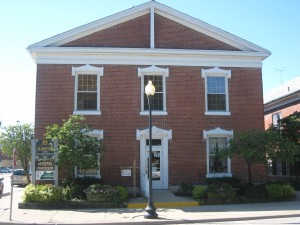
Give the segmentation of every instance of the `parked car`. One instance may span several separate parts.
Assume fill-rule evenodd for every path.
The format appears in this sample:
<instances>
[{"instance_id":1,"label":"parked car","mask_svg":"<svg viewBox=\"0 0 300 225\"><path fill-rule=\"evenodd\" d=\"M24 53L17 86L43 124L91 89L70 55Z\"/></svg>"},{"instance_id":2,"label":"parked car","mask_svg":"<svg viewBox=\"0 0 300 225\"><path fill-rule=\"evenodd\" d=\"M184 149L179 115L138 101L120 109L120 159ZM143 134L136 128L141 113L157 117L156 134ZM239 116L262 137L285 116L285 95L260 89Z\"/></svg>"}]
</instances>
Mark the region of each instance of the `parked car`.
<instances>
[{"instance_id":1,"label":"parked car","mask_svg":"<svg viewBox=\"0 0 300 225\"><path fill-rule=\"evenodd\" d=\"M2 197L4 190L4 185L3 178L4 180L3 176L1 179L0 177L0 199Z\"/></svg>"},{"instance_id":2,"label":"parked car","mask_svg":"<svg viewBox=\"0 0 300 225\"><path fill-rule=\"evenodd\" d=\"M0 173L11 173L12 171L13 170L7 167L1 167L0 169Z\"/></svg>"},{"instance_id":3,"label":"parked car","mask_svg":"<svg viewBox=\"0 0 300 225\"><path fill-rule=\"evenodd\" d=\"M14 172L14 179L13 184L16 185L14 184L21 185L26 185L28 184L27 179L27 177L24 170L22 169L15 169ZM30 175L31 177L31 172ZM11 178L12 180L12 175ZM31 178L30 179L31 181Z\"/></svg>"}]
</instances>

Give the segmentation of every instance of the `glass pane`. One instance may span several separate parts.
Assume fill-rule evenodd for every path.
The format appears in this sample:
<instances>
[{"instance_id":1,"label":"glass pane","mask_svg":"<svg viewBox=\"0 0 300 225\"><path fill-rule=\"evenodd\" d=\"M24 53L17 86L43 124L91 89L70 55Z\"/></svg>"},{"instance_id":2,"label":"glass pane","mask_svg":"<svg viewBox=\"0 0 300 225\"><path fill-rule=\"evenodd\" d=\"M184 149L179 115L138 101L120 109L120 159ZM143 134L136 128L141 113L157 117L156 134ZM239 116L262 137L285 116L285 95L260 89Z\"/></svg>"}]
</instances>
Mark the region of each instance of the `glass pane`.
<instances>
[{"instance_id":1,"label":"glass pane","mask_svg":"<svg viewBox=\"0 0 300 225\"><path fill-rule=\"evenodd\" d=\"M95 75L78 75L78 91L97 91L97 76Z\"/></svg>"},{"instance_id":2,"label":"glass pane","mask_svg":"<svg viewBox=\"0 0 300 225\"><path fill-rule=\"evenodd\" d=\"M77 109L80 110L97 110L97 93L78 93L77 98Z\"/></svg>"},{"instance_id":3,"label":"glass pane","mask_svg":"<svg viewBox=\"0 0 300 225\"><path fill-rule=\"evenodd\" d=\"M207 99L208 103L207 101L208 110L215 110L222 111L226 111L226 95L224 94L208 94Z\"/></svg>"},{"instance_id":4,"label":"glass pane","mask_svg":"<svg viewBox=\"0 0 300 225\"><path fill-rule=\"evenodd\" d=\"M155 93L153 97L152 98L151 105L152 103L152 110L156 110L161 111L164 109L163 96L163 78L162 76L146 75L144 77L144 89L150 79L155 87ZM149 110L148 100L146 94L144 94L144 110Z\"/></svg>"},{"instance_id":5,"label":"glass pane","mask_svg":"<svg viewBox=\"0 0 300 225\"><path fill-rule=\"evenodd\" d=\"M152 180L160 180L160 152L158 151L153 151L152 154Z\"/></svg>"},{"instance_id":6,"label":"glass pane","mask_svg":"<svg viewBox=\"0 0 300 225\"><path fill-rule=\"evenodd\" d=\"M78 169L77 172L78 175L87 175L92 176L90 175L96 176L97 174L97 169Z\"/></svg>"},{"instance_id":7,"label":"glass pane","mask_svg":"<svg viewBox=\"0 0 300 225\"><path fill-rule=\"evenodd\" d=\"M209 141L209 172L212 173L227 173L228 171L227 158L221 158L219 155L220 151L226 147L227 143L227 138L210 138Z\"/></svg>"},{"instance_id":8,"label":"glass pane","mask_svg":"<svg viewBox=\"0 0 300 225\"><path fill-rule=\"evenodd\" d=\"M207 77L207 89L208 93L220 93L224 94L225 92L225 77Z\"/></svg>"},{"instance_id":9,"label":"glass pane","mask_svg":"<svg viewBox=\"0 0 300 225\"><path fill-rule=\"evenodd\" d=\"M161 139L152 139L152 146L161 146ZM146 140L146 145L149 146L149 139Z\"/></svg>"}]
</instances>

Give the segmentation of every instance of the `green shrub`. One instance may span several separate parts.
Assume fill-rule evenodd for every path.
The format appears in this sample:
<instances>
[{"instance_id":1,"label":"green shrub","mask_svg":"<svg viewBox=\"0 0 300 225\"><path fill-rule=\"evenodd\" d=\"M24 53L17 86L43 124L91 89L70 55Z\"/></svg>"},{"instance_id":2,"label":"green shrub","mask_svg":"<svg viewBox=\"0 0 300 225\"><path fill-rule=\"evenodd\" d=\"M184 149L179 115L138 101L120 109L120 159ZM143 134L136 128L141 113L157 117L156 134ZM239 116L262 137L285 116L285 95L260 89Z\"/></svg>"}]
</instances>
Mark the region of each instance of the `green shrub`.
<instances>
[{"instance_id":1,"label":"green shrub","mask_svg":"<svg viewBox=\"0 0 300 225\"><path fill-rule=\"evenodd\" d=\"M265 187L266 192L268 197L276 199L289 198L293 197L295 196L295 192L294 188L290 185L288 184L267 184Z\"/></svg>"},{"instance_id":2,"label":"green shrub","mask_svg":"<svg viewBox=\"0 0 300 225\"><path fill-rule=\"evenodd\" d=\"M30 184L25 188L24 193L22 197L24 202L54 202L65 201L66 199L66 195L65 189L60 187L56 187L52 185L34 185Z\"/></svg>"},{"instance_id":3,"label":"green shrub","mask_svg":"<svg viewBox=\"0 0 300 225\"><path fill-rule=\"evenodd\" d=\"M192 194L192 192L194 188L193 184L188 184L184 182L183 181L180 185L180 186L177 192L178 193L183 195L187 195L191 196Z\"/></svg>"},{"instance_id":4,"label":"green shrub","mask_svg":"<svg viewBox=\"0 0 300 225\"><path fill-rule=\"evenodd\" d=\"M119 196L121 201L126 201L128 197L128 193L125 187L119 186L114 187L116 188L118 192L118 196Z\"/></svg>"},{"instance_id":5,"label":"green shrub","mask_svg":"<svg viewBox=\"0 0 300 225\"><path fill-rule=\"evenodd\" d=\"M223 184L225 183L233 185L231 184L237 184L241 183L241 180L239 178L233 177L221 177L217 178L207 178L206 181L207 184Z\"/></svg>"},{"instance_id":6,"label":"green shrub","mask_svg":"<svg viewBox=\"0 0 300 225\"><path fill-rule=\"evenodd\" d=\"M264 198L266 197L265 190L265 186L263 185L253 185L246 187L246 188L243 194L245 194L243 195L249 198Z\"/></svg>"},{"instance_id":7,"label":"green shrub","mask_svg":"<svg viewBox=\"0 0 300 225\"><path fill-rule=\"evenodd\" d=\"M192 197L195 199L202 199L206 198L206 188L203 186L197 186L197 188L196 186L192 192Z\"/></svg>"}]
</instances>

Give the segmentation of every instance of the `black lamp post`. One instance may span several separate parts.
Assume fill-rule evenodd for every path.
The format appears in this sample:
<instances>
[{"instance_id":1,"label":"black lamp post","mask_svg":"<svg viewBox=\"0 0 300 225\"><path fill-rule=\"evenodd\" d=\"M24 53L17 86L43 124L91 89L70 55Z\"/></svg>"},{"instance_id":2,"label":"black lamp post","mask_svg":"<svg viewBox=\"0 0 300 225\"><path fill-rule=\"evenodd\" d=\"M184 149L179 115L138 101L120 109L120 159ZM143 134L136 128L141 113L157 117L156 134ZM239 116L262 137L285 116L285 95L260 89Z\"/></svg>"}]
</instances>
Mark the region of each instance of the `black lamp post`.
<instances>
[{"instance_id":1,"label":"black lamp post","mask_svg":"<svg viewBox=\"0 0 300 225\"><path fill-rule=\"evenodd\" d=\"M152 115L151 100L155 93L155 88L150 80L145 88L145 92L147 96L149 108L149 164L148 162L149 168L148 172L149 171L148 175L149 181L149 185L148 202L146 207L145 210L148 213L146 214L145 214L144 218L151 219L159 218L156 212L156 209L152 201Z\"/></svg>"}]
</instances>

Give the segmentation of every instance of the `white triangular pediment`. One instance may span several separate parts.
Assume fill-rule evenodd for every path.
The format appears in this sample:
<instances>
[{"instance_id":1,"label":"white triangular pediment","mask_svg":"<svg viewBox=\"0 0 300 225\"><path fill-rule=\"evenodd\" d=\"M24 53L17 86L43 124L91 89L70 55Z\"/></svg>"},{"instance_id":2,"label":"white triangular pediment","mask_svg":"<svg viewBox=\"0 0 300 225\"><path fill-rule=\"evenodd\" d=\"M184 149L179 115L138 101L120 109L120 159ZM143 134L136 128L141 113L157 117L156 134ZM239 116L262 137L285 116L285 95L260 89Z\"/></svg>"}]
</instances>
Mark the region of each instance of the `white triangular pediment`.
<instances>
[{"instance_id":1,"label":"white triangular pediment","mask_svg":"<svg viewBox=\"0 0 300 225\"><path fill-rule=\"evenodd\" d=\"M231 137L233 136L233 132L232 130L228 130L222 129L219 127L216 128L211 130L204 130L203 133L203 138L206 139L211 136L215 136L213 137L220 136L226 136Z\"/></svg>"},{"instance_id":2,"label":"white triangular pediment","mask_svg":"<svg viewBox=\"0 0 300 225\"><path fill-rule=\"evenodd\" d=\"M168 137L169 140L173 139L172 138L172 130L166 130L158 128L155 126L153 126L152 129L152 134L153 138L157 138ZM137 130L136 132L136 136L137 140L140 140L141 137L149 137L149 128L142 130Z\"/></svg>"},{"instance_id":3,"label":"white triangular pediment","mask_svg":"<svg viewBox=\"0 0 300 225\"><path fill-rule=\"evenodd\" d=\"M34 48L43 47L58 47L69 42L116 25L130 20L141 16L150 13L152 9L157 14L183 25L204 34L241 50L241 51L254 52L262 52L268 55L271 53L265 49L238 37L206 23L202 21L187 15L172 8L162 4L155 1L151 1L138 6L137 6L113 15L104 18L87 24L63 33L31 45L28 48L29 50Z\"/></svg>"}]
</instances>

